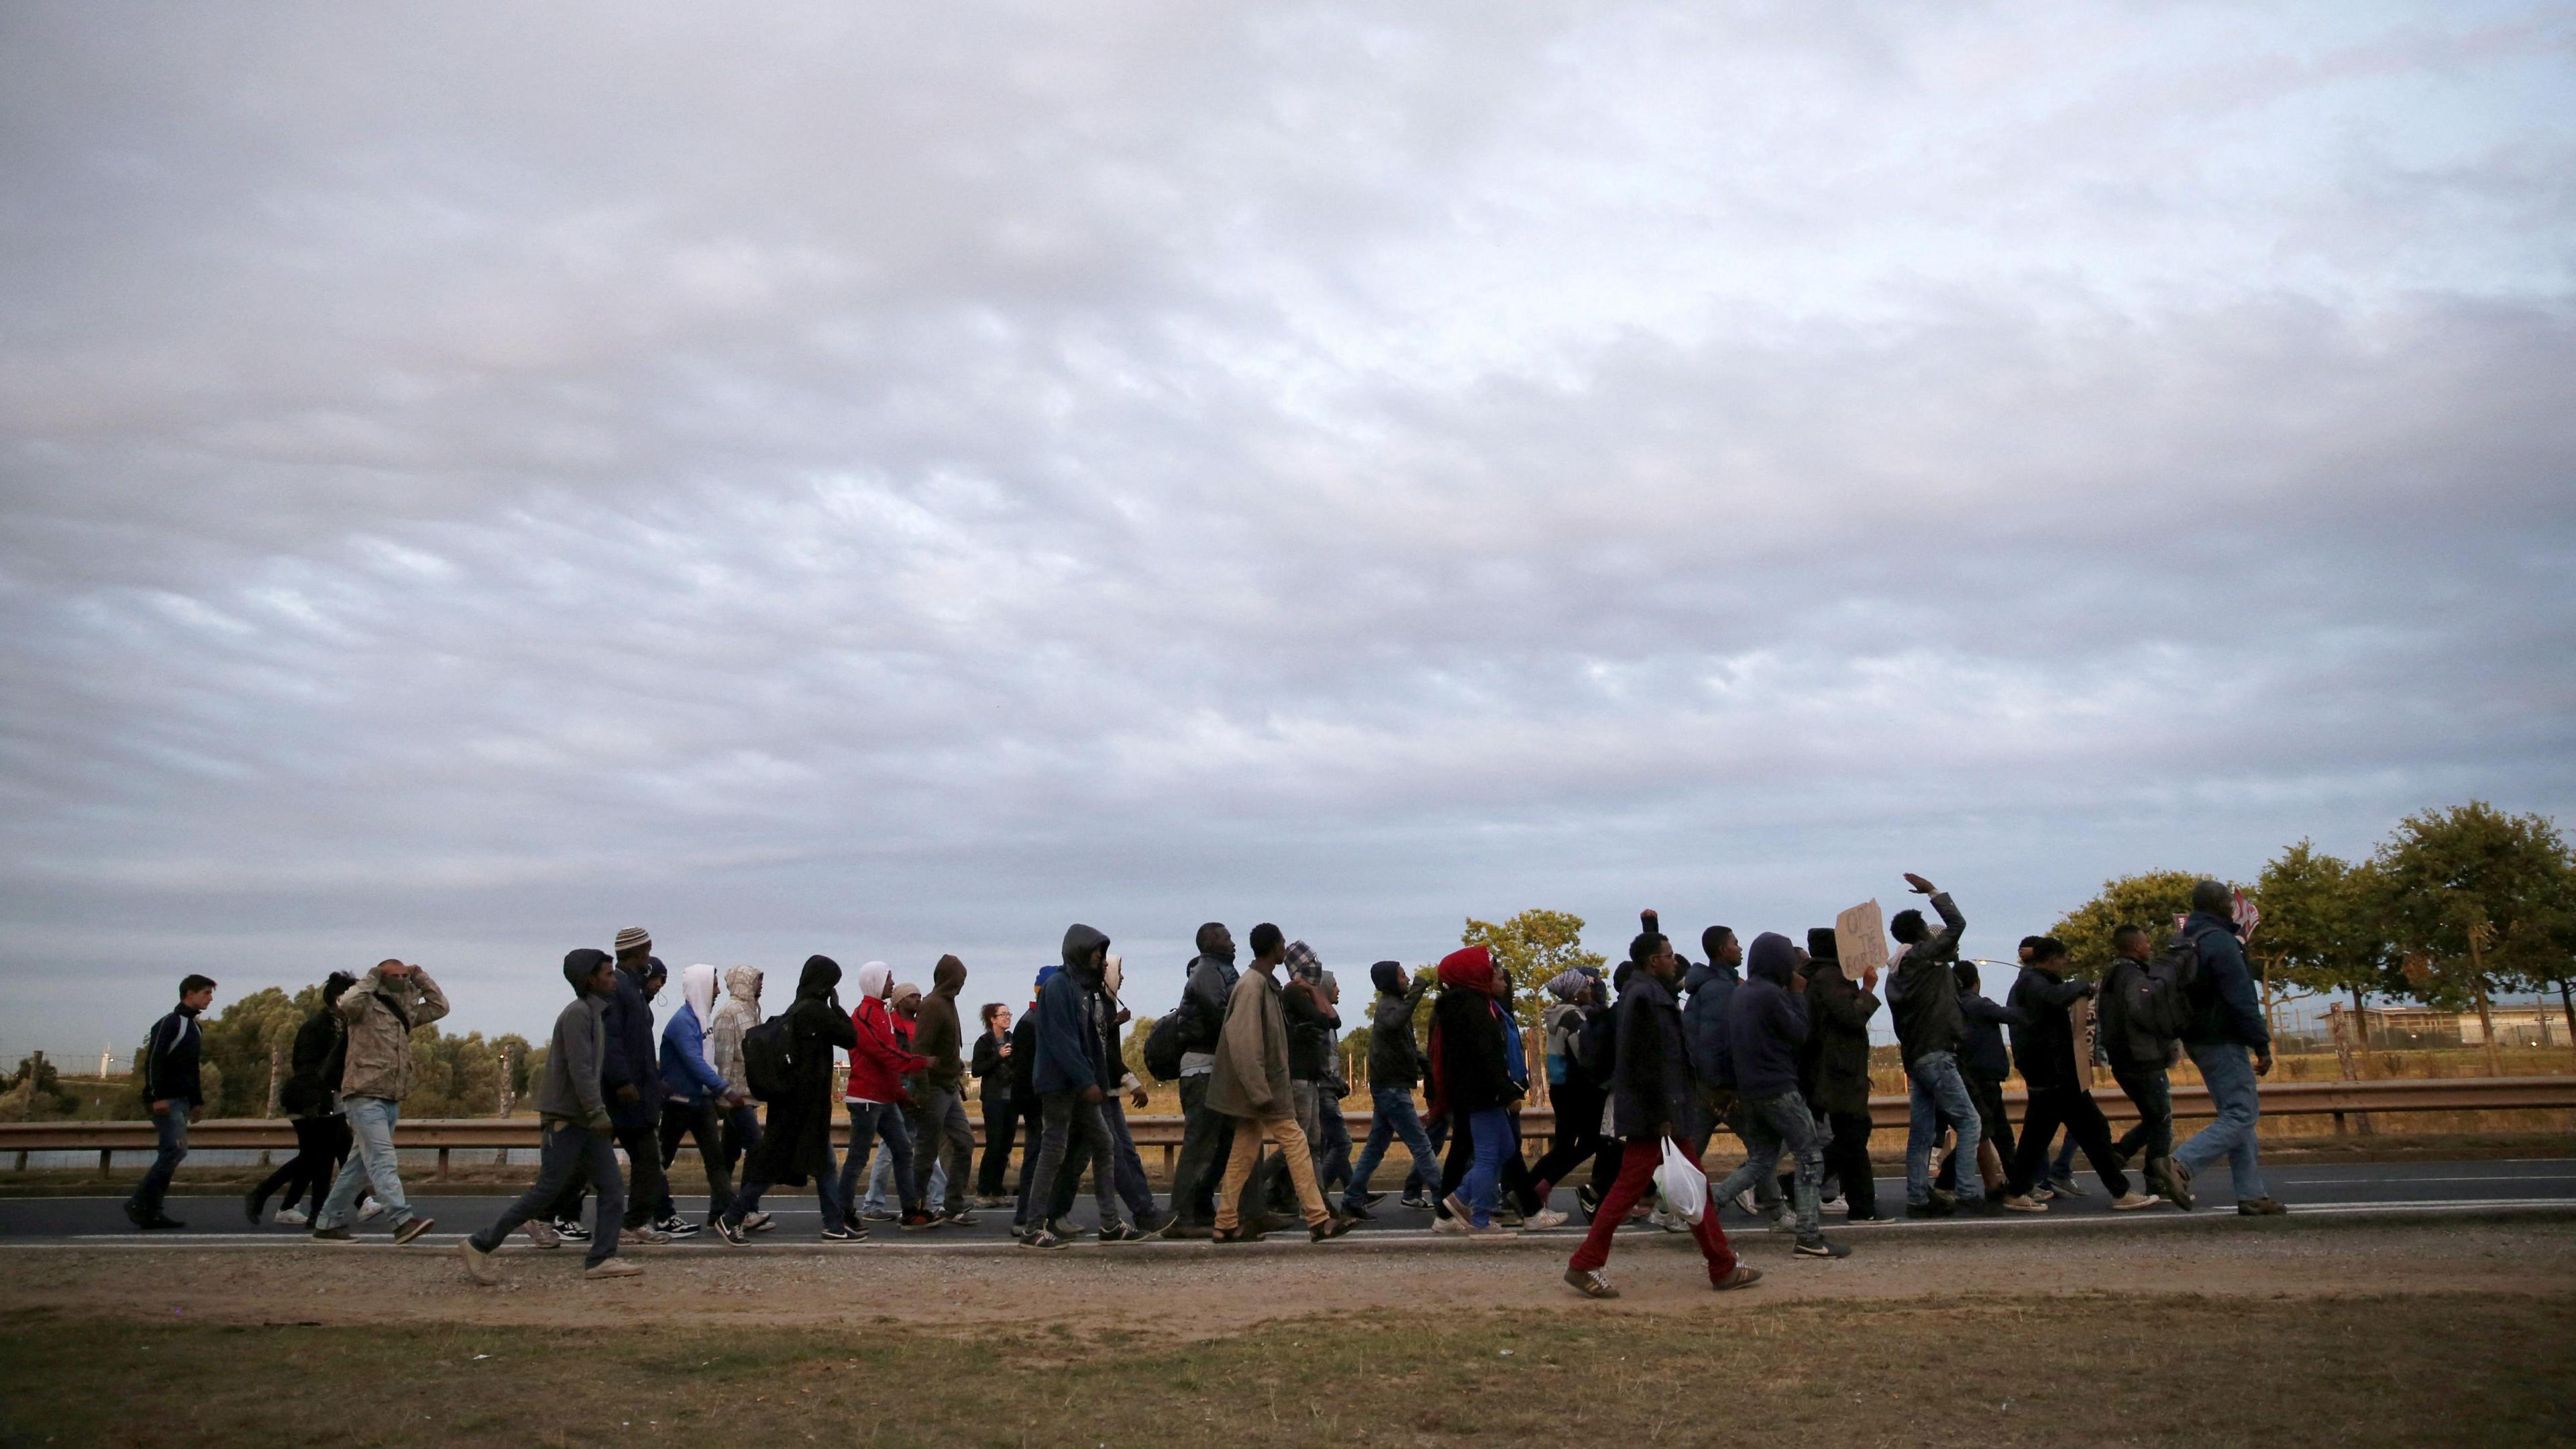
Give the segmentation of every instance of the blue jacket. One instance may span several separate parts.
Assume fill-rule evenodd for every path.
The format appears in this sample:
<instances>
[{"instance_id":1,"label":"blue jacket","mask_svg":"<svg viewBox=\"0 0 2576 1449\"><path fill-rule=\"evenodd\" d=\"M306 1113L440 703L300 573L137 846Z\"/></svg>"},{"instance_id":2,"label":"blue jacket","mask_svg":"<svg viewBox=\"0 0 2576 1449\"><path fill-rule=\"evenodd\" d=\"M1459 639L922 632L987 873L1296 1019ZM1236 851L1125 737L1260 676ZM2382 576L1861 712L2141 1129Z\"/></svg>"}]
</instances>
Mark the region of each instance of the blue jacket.
<instances>
[{"instance_id":1,"label":"blue jacket","mask_svg":"<svg viewBox=\"0 0 2576 1449\"><path fill-rule=\"evenodd\" d=\"M2260 1009L2257 989L2233 922L2210 912L2194 911L2183 929L2193 939L2198 952L2197 974L2188 994L2193 1007L2191 1023L2182 1036L2189 1045L2241 1044L2268 1052L2271 1040Z\"/></svg>"},{"instance_id":2,"label":"blue jacket","mask_svg":"<svg viewBox=\"0 0 2576 1449\"><path fill-rule=\"evenodd\" d=\"M1683 983L1690 993L1687 1005L1682 1008L1683 1033L1693 1074L1702 1088L1730 1089L1736 1086L1728 1040L1728 1018L1731 999L1742 984L1735 968L1711 963L1692 966Z\"/></svg>"},{"instance_id":3,"label":"blue jacket","mask_svg":"<svg viewBox=\"0 0 2576 1449\"><path fill-rule=\"evenodd\" d=\"M1784 936L1766 932L1756 938L1747 954L1751 975L1735 993L1727 1009L1729 1054L1739 1094L1748 1098L1773 1096L1797 1090L1799 1049L1808 1035L1809 1025L1804 1000L1786 989L1794 966L1796 947Z\"/></svg>"},{"instance_id":4,"label":"blue jacket","mask_svg":"<svg viewBox=\"0 0 2576 1449\"><path fill-rule=\"evenodd\" d=\"M660 1078L670 1097L696 1106L723 1096L728 1084L705 1060L704 1034L693 1005L685 1003L664 1028L661 1039Z\"/></svg>"},{"instance_id":5,"label":"blue jacket","mask_svg":"<svg viewBox=\"0 0 2576 1449\"><path fill-rule=\"evenodd\" d=\"M1108 937L1079 925L1069 932L1063 947L1067 967L1049 975L1038 991L1033 1011L1035 1047L1031 1081L1039 1094L1098 1087L1105 1092L1115 1089L1117 1077L1104 1072L1100 1034L1090 1029L1085 997L1099 989L1098 978L1087 976L1091 951L1108 943Z\"/></svg>"},{"instance_id":6,"label":"blue jacket","mask_svg":"<svg viewBox=\"0 0 2576 1449\"><path fill-rule=\"evenodd\" d=\"M1515 1014L1507 1004L1499 1016L1505 1040L1506 1068L1512 1081L1526 1089L1528 1085L1528 1061L1521 1030Z\"/></svg>"},{"instance_id":7,"label":"blue jacket","mask_svg":"<svg viewBox=\"0 0 2576 1449\"><path fill-rule=\"evenodd\" d=\"M1996 1003L1978 991L1962 989L1958 994L1958 1002L1965 1022L1958 1060L1963 1070L1982 1079L2000 1082L2011 1074L2012 1063L2007 1051L2002 1027L2029 1025L2029 1014L2010 1005Z\"/></svg>"},{"instance_id":8,"label":"blue jacket","mask_svg":"<svg viewBox=\"0 0 2576 1449\"><path fill-rule=\"evenodd\" d=\"M616 986L603 1011L602 1085L612 1122L618 1127L637 1127L658 1123L662 1095L657 1077L653 1015L638 975L620 966L614 973ZM636 1090L637 1101L620 1100L618 1090L630 1086Z\"/></svg>"}]
</instances>

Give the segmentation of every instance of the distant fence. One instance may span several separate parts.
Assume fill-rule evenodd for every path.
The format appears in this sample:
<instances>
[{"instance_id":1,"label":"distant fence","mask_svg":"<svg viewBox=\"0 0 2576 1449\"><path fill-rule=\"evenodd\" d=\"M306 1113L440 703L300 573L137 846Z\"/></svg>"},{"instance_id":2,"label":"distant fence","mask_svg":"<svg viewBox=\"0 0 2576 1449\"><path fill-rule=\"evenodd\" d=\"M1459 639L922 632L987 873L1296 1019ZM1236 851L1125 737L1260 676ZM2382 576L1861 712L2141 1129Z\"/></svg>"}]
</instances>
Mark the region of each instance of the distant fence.
<instances>
[{"instance_id":1,"label":"distant fence","mask_svg":"<svg viewBox=\"0 0 2576 1449\"><path fill-rule=\"evenodd\" d=\"M2283 1082L2262 1089L2262 1109L2266 1117L2576 1108L2576 1075L2343 1082ZM155 1151L155 1125L149 1121L67 1121L0 1124L0 1154L13 1153L16 1170L26 1171L33 1152L95 1152L100 1173L112 1172L115 1153L140 1154ZM398 1124L395 1145L405 1151L435 1151L438 1174L449 1171L453 1152L488 1152L533 1151L538 1147L537 1118L419 1119ZM192 1149L292 1152L296 1143L290 1122L277 1119L210 1119L189 1125ZM1126 1119L1139 1151L1158 1151L1167 1175L1183 1138L1181 1117L1136 1115ZM1904 1095L1873 1096L1870 1107L1875 1128L1902 1129L1909 1123L1909 1103ZM2212 1114L2206 1087L2179 1082L2171 1093L2177 1117L2206 1117ZM1554 1111L1532 1107L1520 1117L1524 1140L1543 1144L1555 1135ZM2112 1091L2096 1095L2108 1119L2133 1122L2138 1115L2122 1094ZM1344 1116L1355 1137L1366 1134L1371 1116L1364 1112ZM835 1142L846 1146L847 1124L835 1124ZM2008 1105L2022 1103L2021 1094L2007 1094Z\"/></svg>"}]
</instances>

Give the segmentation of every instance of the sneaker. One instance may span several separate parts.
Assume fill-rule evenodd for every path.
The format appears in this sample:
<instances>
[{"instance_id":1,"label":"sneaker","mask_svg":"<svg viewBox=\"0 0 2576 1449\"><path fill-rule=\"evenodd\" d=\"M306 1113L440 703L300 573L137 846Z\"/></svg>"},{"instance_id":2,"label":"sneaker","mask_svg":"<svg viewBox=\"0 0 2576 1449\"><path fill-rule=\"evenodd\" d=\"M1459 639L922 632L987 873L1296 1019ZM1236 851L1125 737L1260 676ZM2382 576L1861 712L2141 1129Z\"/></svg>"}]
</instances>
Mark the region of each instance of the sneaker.
<instances>
[{"instance_id":1,"label":"sneaker","mask_svg":"<svg viewBox=\"0 0 2576 1449\"><path fill-rule=\"evenodd\" d=\"M1432 1211L1436 1205L1432 1199L1419 1193L1412 1193L1399 1198L1399 1206L1418 1211Z\"/></svg>"},{"instance_id":2,"label":"sneaker","mask_svg":"<svg viewBox=\"0 0 2576 1449\"><path fill-rule=\"evenodd\" d=\"M775 1226L772 1214L766 1211L756 1211L744 1216L741 1221L741 1225L746 1232L761 1232L770 1230Z\"/></svg>"},{"instance_id":3,"label":"sneaker","mask_svg":"<svg viewBox=\"0 0 2576 1449\"><path fill-rule=\"evenodd\" d=\"M995 1194L982 1194L971 1200L974 1207L981 1210L995 1210L1012 1205L1014 1200Z\"/></svg>"},{"instance_id":4,"label":"sneaker","mask_svg":"<svg viewBox=\"0 0 2576 1449\"><path fill-rule=\"evenodd\" d=\"M2289 1211L2286 1206L2275 1199L2266 1196L2237 1202L2237 1210L2240 1216L2262 1216L2283 1215Z\"/></svg>"},{"instance_id":5,"label":"sneaker","mask_svg":"<svg viewBox=\"0 0 2576 1449\"><path fill-rule=\"evenodd\" d=\"M904 1213L898 1222L899 1229L907 1231L920 1231L934 1229L940 1226L943 1219L922 1209L914 1209Z\"/></svg>"},{"instance_id":6,"label":"sneaker","mask_svg":"<svg viewBox=\"0 0 2576 1449\"><path fill-rule=\"evenodd\" d=\"M1588 1182L1576 1188L1576 1202L1588 1224L1598 1212L1602 1199L1602 1194L1596 1185Z\"/></svg>"},{"instance_id":7,"label":"sneaker","mask_svg":"<svg viewBox=\"0 0 2576 1449\"><path fill-rule=\"evenodd\" d=\"M675 1214L658 1221L653 1225L673 1239L681 1239L695 1236L702 1230L699 1225Z\"/></svg>"},{"instance_id":8,"label":"sneaker","mask_svg":"<svg viewBox=\"0 0 2576 1449\"><path fill-rule=\"evenodd\" d=\"M1744 1215L1750 1217L1761 1217L1752 1189L1748 1188L1738 1192L1732 1200L1735 1207Z\"/></svg>"},{"instance_id":9,"label":"sneaker","mask_svg":"<svg viewBox=\"0 0 2576 1449\"><path fill-rule=\"evenodd\" d=\"M591 1239L592 1233L576 1219L556 1218L551 1225L555 1232L565 1241L581 1243L586 1243Z\"/></svg>"},{"instance_id":10,"label":"sneaker","mask_svg":"<svg viewBox=\"0 0 2576 1449\"><path fill-rule=\"evenodd\" d=\"M1799 1230L1796 1214L1790 1208L1783 1206L1767 1226L1767 1231L1781 1233L1795 1233Z\"/></svg>"},{"instance_id":11,"label":"sneaker","mask_svg":"<svg viewBox=\"0 0 2576 1449\"><path fill-rule=\"evenodd\" d=\"M1388 1195L1383 1191L1372 1191L1362 1195L1357 1201L1361 1207L1374 1207Z\"/></svg>"},{"instance_id":12,"label":"sneaker","mask_svg":"<svg viewBox=\"0 0 2576 1449\"><path fill-rule=\"evenodd\" d=\"M742 1221L727 1217L720 1217L713 1222L712 1226L720 1238L730 1245L739 1246L747 1243L748 1235Z\"/></svg>"},{"instance_id":13,"label":"sneaker","mask_svg":"<svg viewBox=\"0 0 2576 1449\"><path fill-rule=\"evenodd\" d=\"M1444 1217L1435 1217L1431 1230L1436 1234L1465 1234L1468 1230L1467 1219L1461 1215L1454 1214Z\"/></svg>"},{"instance_id":14,"label":"sneaker","mask_svg":"<svg viewBox=\"0 0 2576 1449\"><path fill-rule=\"evenodd\" d=\"M1184 1219L1175 1214L1172 1222L1162 1230L1160 1235L1167 1240L1206 1240L1212 1238L1213 1228L1207 1223Z\"/></svg>"},{"instance_id":15,"label":"sneaker","mask_svg":"<svg viewBox=\"0 0 2576 1449\"><path fill-rule=\"evenodd\" d=\"M2165 1178L2166 1196L2183 1210L2190 1211L2195 1205L2191 1184L2191 1175L2188 1169L2168 1155L2161 1159Z\"/></svg>"},{"instance_id":16,"label":"sneaker","mask_svg":"<svg viewBox=\"0 0 2576 1449\"><path fill-rule=\"evenodd\" d=\"M528 1220L521 1224L521 1231L537 1249L554 1250L562 1246L563 1238L549 1226L536 1220Z\"/></svg>"},{"instance_id":17,"label":"sneaker","mask_svg":"<svg viewBox=\"0 0 2576 1449\"><path fill-rule=\"evenodd\" d=\"M309 1217L303 1210L291 1208L283 1208L278 1211L272 1219L273 1223L280 1225L303 1226L309 1224Z\"/></svg>"},{"instance_id":18,"label":"sneaker","mask_svg":"<svg viewBox=\"0 0 2576 1449\"><path fill-rule=\"evenodd\" d=\"M1723 1292L1749 1287L1760 1281L1763 1275L1760 1270L1739 1263L1724 1278L1711 1281L1713 1290Z\"/></svg>"},{"instance_id":19,"label":"sneaker","mask_svg":"<svg viewBox=\"0 0 2576 1449\"><path fill-rule=\"evenodd\" d=\"M1372 1220L1373 1216L1363 1202L1346 1199L1343 1203L1340 1210L1343 1216L1360 1221ZM1383 1196L1374 1194L1371 1196Z\"/></svg>"},{"instance_id":20,"label":"sneaker","mask_svg":"<svg viewBox=\"0 0 2576 1449\"><path fill-rule=\"evenodd\" d=\"M1569 1216L1564 1212L1556 1210L1543 1210L1526 1218L1522 1226L1527 1230L1540 1231L1552 1229L1563 1225Z\"/></svg>"},{"instance_id":21,"label":"sneaker","mask_svg":"<svg viewBox=\"0 0 2576 1449\"><path fill-rule=\"evenodd\" d=\"M1046 1250L1060 1249L1068 1246L1064 1240L1052 1232L1041 1226L1021 1240L1021 1246L1033 1249Z\"/></svg>"},{"instance_id":22,"label":"sneaker","mask_svg":"<svg viewBox=\"0 0 2576 1449\"><path fill-rule=\"evenodd\" d=\"M470 1236L459 1242L459 1252L471 1280L479 1284L491 1285L499 1280L490 1267L490 1254L478 1248Z\"/></svg>"},{"instance_id":23,"label":"sneaker","mask_svg":"<svg viewBox=\"0 0 2576 1449\"><path fill-rule=\"evenodd\" d=\"M359 1210L356 1216L356 1221L361 1222L371 1221L382 1213L384 1209L383 1204L380 1200L370 1199Z\"/></svg>"},{"instance_id":24,"label":"sneaker","mask_svg":"<svg viewBox=\"0 0 2576 1449\"><path fill-rule=\"evenodd\" d=\"M2071 1177L2060 1177L2052 1176L2049 1185L2055 1197L2071 1200L2078 1199L2083 1195Z\"/></svg>"},{"instance_id":25,"label":"sneaker","mask_svg":"<svg viewBox=\"0 0 2576 1449\"><path fill-rule=\"evenodd\" d=\"M2161 1199L2157 1197L2140 1193L2133 1189L2119 1197L2113 1199L2110 1205L2114 1211L2132 1211L2155 1206Z\"/></svg>"},{"instance_id":26,"label":"sneaker","mask_svg":"<svg viewBox=\"0 0 2576 1449\"><path fill-rule=\"evenodd\" d=\"M396 1226L393 1235L395 1245L406 1245L420 1237L434 1226L434 1219L426 1216L416 1216Z\"/></svg>"},{"instance_id":27,"label":"sneaker","mask_svg":"<svg viewBox=\"0 0 2576 1449\"><path fill-rule=\"evenodd\" d=\"M2032 1201L2045 1202L2060 1196L2055 1186L2044 1180L2034 1186L2027 1195Z\"/></svg>"},{"instance_id":28,"label":"sneaker","mask_svg":"<svg viewBox=\"0 0 2576 1449\"><path fill-rule=\"evenodd\" d=\"M821 1229L821 1236L826 1242L851 1242L864 1241L867 1236L867 1230L853 1221L846 1220L839 1223L828 1223Z\"/></svg>"},{"instance_id":29,"label":"sneaker","mask_svg":"<svg viewBox=\"0 0 2576 1449\"><path fill-rule=\"evenodd\" d=\"M899 1221L901 1216L900 1212L882 1207L863 1208L856 1216L865 1221Z\"/></svg>"},{"instance_id":30,"label":"sneaker","mask_svg":"<svg viewBox=\"0 0 2576 1449\"><path fill-rule=\"evenodd\" d=\"M1473 1239L1498 1238L1515 1236L1519 1235L1519 1229L1504 1224L1498 1220L1480 1229L1468 1221L1464 1229L1465 1234Z\"/></svg>"},{"instance_id":31,"label":"sneaker","mask_svg":"<svg viewBox=\"0 0 2576 1449\"><path fill-rule=\"evenodd\" d=\"M1569 1267L1564 1274L1564 1281L1584 1296L1597 1299L1613 1299L1619 1296L1618 1291L1596 1270L1582 1270Z\"/></svg>"},{"instance_id":32,"label":"sneaker","mask_svg":"<svg viewBox=\"0 0 2576 1449\"><path fill-rule=\"evenodd\" d=\"M1793 1256L1832 1259L1848 1257L1851 1251L1848 1247L1831 1242L1820 1233L1810 1237L1799 1238L1793 1249Z\"/></svg>"},{"instance_id":33,"label":"sneaker","mask_svg":"<svg viewBox=\"0 0 2576 1449\"><path fill-rule=\"evenodd\" d=\"M255 1227L259 1226L264 1203L256 1192L245 1194L244 1207L247 1220Z\"/></svg>"},{"instance_id":34,"label":"sneaker","mask_svg":"<svg viewBox=\"0 0 2576 1449\"><path fill-rule=\"evenodd\" d=\"M1044 1224L1047 1231L1068 1243L1077 1241L1090 1231L1059 1220L1051 1219Z\"/></svg>"},{"instance_id":35,"label":"sneaker","mask_svg":"<svg viewBox=\"0 0 2576 1449\"><path fill-rule=\"evenodd\" d=\"M1349 1233L1355 1225L1354 1220L1346 1216L1336 1213L1328 1216L1327 1221L1309 1226L1310 1241L1319 1243Z\"/></svg>"},{"instance_id":36,"label":"sneaker","mask_svg":"<svg viewBox=\"0 0 2576 1449\"><path fill-rule=\"evenodd\" d=\"M1834 1215L1844 1215L1848 1213L1849 1206L1846 1198L1839 1195L1819 1202L1819 1214Z\"/></svg>"},{"instance_id":37,"label":"sneaker","mask_svg":"<svg viewBox=\"0 0 2576 1449\"><path fill-rule=\"evenodd\" d=\"M1461 1197L1454 1192L1445 1196L1441 1201L1441 1205L1449 1214L1463 1223L1470 1218L1471 1210Z\"/></svg>"},{"instance_id":38,"label":"sneaker","mask_svg":"<svg viewBox=\"0 0 2576 1449\"><path fill-rule=\"evenodd\" d=\"M617 1240L621 1245L636 1246L658 1246L670 1242L669 1235L649 1226L641 1229L622 1229Z\"/></svg>"},{"instance_id":39,"label":"sneaker","mask_svg":"<svg viewBox=\"0 0 2576 1449\"><path fill-rule=\"evenodd\" d=\"M183 1229L186 1223L157 1211L140 1222L139 1227L146 1231L161 1231Z\"/></svg>"},{"instance_id":40,"label":"sneaker","mask_svg":"<svg viewBox=\"0 0 2576 1449\"><path fill-rule=\"evenodd\" d=\"M1955 1206L1938 1198L1932 1198L1923 1203L1909 1203L1906 1209L1906 1216L1911 1219L1929 1219L1948 1218L1956 1212Z\"/></svg>"},{"instance_id":41,"label":"sneaker","mask_svg":"<svg viewBox=\"0 0 2576 1449\"><path fill-rule=\"evenodd\" d=\"M619 1257L611 1257L590 1265L584 1270L583 1277L586 1281L635 1277L643 1274L644 1270L641 1265Z\"/></svg>"},{"instance_id":42,"label":"sneaker","mask_svg":"<svg viewBox=\"0 0 2576 1449\"><path fill-rule=\"evenodd\" d=\"M1101 1227L1098 1236L1099 1241L1104 1244L1111 1243L1140 1241L1148 1235L1125 1222L1113 1221Z\"/></svg>"},{"instance_id":43,"label":"sneaker","mask_svg":"<svg viewBox=\"0 0 2576 1449\"><path fill-rule=\"evenodd\" d=\"M132 1225L139 1229L146 1226L149 1216L134 1202L129 1200L122 1205L122 1211Z\"/></svg>"},{"instance_id":44,"label":"sneaker","mask_svg":"<svg viewBox=\"0 0 2576 1449\"><path fill-rule=\"evenodd\" d=\"M1516 1209L1505 1207L1498 1207L1492 1216L1493 1223L1512 1228L1524 1227L1525 1222L1524 1215Z\"/></svg>"},{"instance_id":45,"label":"sneaker","mask_svg":"<svg viewBox=\"0 0 2576 1449\"><path fill-rule=\"evenodd\" d=\"M314 1229L310 1235L311 1239L318 1242L348 1243L354 1241L354 1234L348 1226Z\"/></svg>"},{"instance_id":46,"label":"sneaker","mask_svg":"<svg viewBox=\"0 0 2576 1449\"><path fill-rule=\"evenodd\" d=\"M2008 1210L2026 1213L2043 1213L2048 1210L2047 1205L2036 1200L2031 1196L2018 1194L2005 1194L2000 1199L2000 1206Z\"/></svg>"},{"instance_id":47,"label":"sneaker","mask_svg":"<svg viewBox=\"0 0 2576 1449\"><path fill-rule=\"evenodd\" d=\"M938 1225L948 1226L969 1227L976 1225L977 1220L970 1211L962 1208L953 1212L938 1214Z\"/></svg>"}]
</instances>

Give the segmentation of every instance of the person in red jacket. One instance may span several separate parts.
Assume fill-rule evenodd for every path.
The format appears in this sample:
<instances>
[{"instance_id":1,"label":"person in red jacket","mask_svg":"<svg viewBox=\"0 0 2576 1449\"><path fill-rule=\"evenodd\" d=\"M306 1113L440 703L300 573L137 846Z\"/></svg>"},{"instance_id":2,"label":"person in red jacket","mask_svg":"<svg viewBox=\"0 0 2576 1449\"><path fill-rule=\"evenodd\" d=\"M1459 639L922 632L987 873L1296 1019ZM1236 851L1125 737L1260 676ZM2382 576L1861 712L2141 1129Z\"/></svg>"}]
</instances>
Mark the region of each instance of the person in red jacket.
<instances>
[{"instance_id":1,"label":"person in red jacket","mask_svg":"<svg viewBox=\"0 0 2576 1449\"><path fill-rule=\"evenodd\" d=\"M902 1109L908 1098L899 1079L925 1069L928 1063L899 1044L889 1000L893 974L885 962L871 961L857 969L860 1003L851 1015L857 1041L848 1051L849 1071L844 1103L852 1126L848 1153L838 1180L845 1222L853 1231L864 1231L855 1220L859 1186L876 1141L881 1134L892 1157L897 1191L904 1208L898 1225L910 1231L936 1226L938 1220L926 1211L915 1174L912 1140Z\"/></svg>"}]
</instances>

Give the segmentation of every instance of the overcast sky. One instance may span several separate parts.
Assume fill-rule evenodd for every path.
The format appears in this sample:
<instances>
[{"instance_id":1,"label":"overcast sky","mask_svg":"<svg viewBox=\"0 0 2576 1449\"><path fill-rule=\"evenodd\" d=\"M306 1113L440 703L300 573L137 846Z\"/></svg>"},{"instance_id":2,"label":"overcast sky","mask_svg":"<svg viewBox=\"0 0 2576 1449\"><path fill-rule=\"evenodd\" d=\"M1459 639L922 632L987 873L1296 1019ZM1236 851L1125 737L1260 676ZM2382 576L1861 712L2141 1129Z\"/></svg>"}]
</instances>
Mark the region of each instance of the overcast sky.
<instances>
[{"instance_id":1,"label":"overcast sky","mask_svg":"<svg viewBox=\"0 0 2576 1449\"><path fill-rule=\"evenodd\" d=\"M1958 894L1977 953L2002 955L2114 874L2165 866L2245 878L2298 837L2358 855L2408 810L2472 798L2576 819L2576 12L2564 5L1030 5L1025 7L205 6L159 10L26 1L0 13L0 939L0 1050L129 1048L190 968L238 993L402 955L447 984L461 1029L544 1031L564 951L645 924L671 964L886 959L914 981L947 949L973 968L969 999L1017 999L1075 918L1116 937L1145 1010L1167 1004L1197 922L1274 920L1342 970L1449 950L1465 916L1566 908L1615 956L1647 904L1676 926L1798 930L1919 870Z\"/></svg>"}]
</instances>

